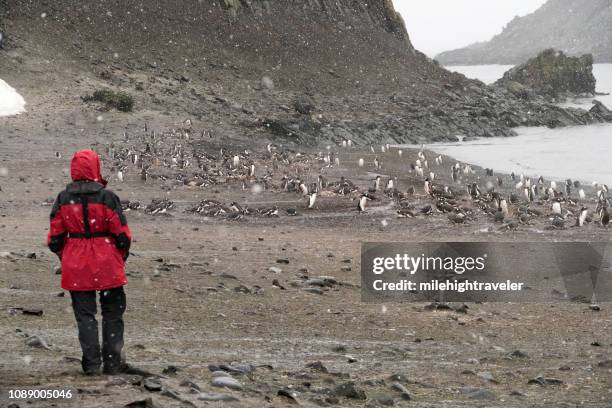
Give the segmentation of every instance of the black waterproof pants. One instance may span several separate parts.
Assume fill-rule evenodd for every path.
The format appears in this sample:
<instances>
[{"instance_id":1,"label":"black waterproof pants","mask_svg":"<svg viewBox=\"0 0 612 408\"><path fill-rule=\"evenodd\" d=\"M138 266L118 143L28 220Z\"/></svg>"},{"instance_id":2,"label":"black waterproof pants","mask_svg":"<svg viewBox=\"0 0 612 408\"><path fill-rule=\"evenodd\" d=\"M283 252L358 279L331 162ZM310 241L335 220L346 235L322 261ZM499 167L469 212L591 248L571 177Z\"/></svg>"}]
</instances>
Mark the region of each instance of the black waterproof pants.
<instances>
[{"instance_id":1,"label":"black waterproof pants","mask_svg":"<svg viewBox=\"0 0 612 408\"><path fill-rule=\"evenodd\" d=\"M102 352L100 348L97 318L96 291L71 291L72 305L77 323L80 343L83 355L82 360L82 367L86 374L98 371L103 361L104 365L104 372L111 374L118 372L121 367L121 353L123 346L124 325L122 316L126 308L126 297L122 286L112 289L100 291L100 302L102 314Z\"/></svg>"}]
</instances>

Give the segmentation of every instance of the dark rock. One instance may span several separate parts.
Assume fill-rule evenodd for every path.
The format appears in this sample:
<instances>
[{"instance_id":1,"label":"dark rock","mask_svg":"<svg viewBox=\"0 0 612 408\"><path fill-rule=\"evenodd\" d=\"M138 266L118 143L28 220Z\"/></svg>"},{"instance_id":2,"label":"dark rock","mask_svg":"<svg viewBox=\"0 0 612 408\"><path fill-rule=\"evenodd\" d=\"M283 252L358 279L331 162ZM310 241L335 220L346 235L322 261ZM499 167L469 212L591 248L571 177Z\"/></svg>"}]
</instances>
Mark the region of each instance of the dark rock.
<instances>
[{"instance_id":1,"label":"dark rock","mask_svg":"<svg viewBox=\"0 0 612 408\"><path fill-rule=\"evenodd\" d=\"M612 368L612 360L608 359L606 360L600 361L597 365L597 367L602 368Z\"/></svg>"},{"instance_id":2,"label":"dark rock","mask_svg":"<svg viewBox=\"0 0 612 408\"><path fill-rule=\"evenodd\" d=\"M143 400L139 400L126 404L125 407L136 408L156 408L160 407L156 404L155 404L152 398L147 398Z\"/></svg>"},{"instance_id":3,"label":"dark rock","mask_svg":"<svg viewBox=\"0 0 612 408\"><path fill-rule=\"evenodd\" d=\"M339 397L343 397L348 399L365 400L367 397L365 392L361 389L356 386L354 382L347 382L334 387L334 394Z\"/></svg>"},{"instance_id":4,"label":"dark rock","mask_svg":"<svg viewBox=\"0 0 612 408\"><path fill-rule=\"evenodd\" d=\"M315 109L314 103L310 97L304 96L297 96L293 102L294 109L299 113L305 115L311 114Z\"/></svg>"},{"instance_id":5,"label":"dark rock","mask_svg":"<svg viewBox=\"0 0 612 408\"><path fill-rule=\"evenodd\" d=\"M528 381L527 383L531 385L532 384L543 386L550 385L560 385L564 382L563 381L558 379L552 378L544 378L543 376L539 376L535 378Z\"/></svg>"},{"instance_id":6,"label":"dark rock","mask_svg":"<svg viewBox=\"0 0 612 408\"><path fill-rule=\"evenodd\" d=\"M179 370L179 368L175 366L171 365L170 365L162 370L162 374L169 375L175 375Z\"/></svg>"},{"instance_id":7,"label":"dark rock","mask_svg":"<svg viewBox=\"0 0 612 408\"><path fill-rule=\"evenodd\" d=\"M574 95L594 95L596 81L592 71L593 59L591 55L584 55L580 57L569 57L559 50L548 49L523 64L514 67L505 73L503 77L495 85L508 86L512 89L517 83L533 90L536 94L554 98L567 94Z\"/></svg>"},{"instance_id":8,"label":"dark rock","mask_svg":"<svg viewBox=\"0 0 612 408\"><path fill-rule=\"evenodd\" d=\"M527 353L520 350L515 350L510 353L507 355L511 358L527 358L529 357Z\"/></svg>"},{"instance_id":9,"label":"dark rock","mask_svg":"<svg viewBox=\"0 0 612 408\"><path fill-rule=\"evenodd\" d=\"M308 363L306 366L306 367L318 372L327 373L328 371L327 367L320 361L314 361L316 362Z\"/></svg>"},{"instance_id":10,"label":"dark rock","mask_svg":"<svg viewBox=\"0 0 612 408\"><path fill-rule=\"evenodd\" d=\"M292 404L296 404L299 405L299 404L296 391L286 389L282 389L277 392L277 395L283 397L287 400Z\"/></svg>"},{"instance_id":11,"label":"dark rock","mask_svg":"<svg viewBox=\"0 0 612 408\"><path fill-rule=\"evenodd\" d=\"M399 392L402 399L407 400L411 400L411 396L409 391L401 384L397 382L396 382L391 385L392 389Z\"/></svg>"}]
</instances>

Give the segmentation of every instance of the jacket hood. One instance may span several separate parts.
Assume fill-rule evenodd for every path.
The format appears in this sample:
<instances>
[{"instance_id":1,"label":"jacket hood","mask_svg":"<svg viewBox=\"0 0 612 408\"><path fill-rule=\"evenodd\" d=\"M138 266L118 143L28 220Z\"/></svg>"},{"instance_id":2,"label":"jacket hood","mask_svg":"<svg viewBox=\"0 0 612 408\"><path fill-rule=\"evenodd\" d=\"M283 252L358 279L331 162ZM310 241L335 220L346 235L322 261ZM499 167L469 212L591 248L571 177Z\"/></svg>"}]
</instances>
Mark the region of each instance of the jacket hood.
<instances>
[{"instance_id":1,"label":"jacket hood","mask_svg":"<svg viewBox=\"0 0 612 408\"><path fill-rule=\"evenodd\" d=\"M92 150L80 150L75 153L71 162L71 177L73 181L93 181L105 186L107 185L107 181L101 176L101 162L97 153Z\"/></svg>"}]
</instances>

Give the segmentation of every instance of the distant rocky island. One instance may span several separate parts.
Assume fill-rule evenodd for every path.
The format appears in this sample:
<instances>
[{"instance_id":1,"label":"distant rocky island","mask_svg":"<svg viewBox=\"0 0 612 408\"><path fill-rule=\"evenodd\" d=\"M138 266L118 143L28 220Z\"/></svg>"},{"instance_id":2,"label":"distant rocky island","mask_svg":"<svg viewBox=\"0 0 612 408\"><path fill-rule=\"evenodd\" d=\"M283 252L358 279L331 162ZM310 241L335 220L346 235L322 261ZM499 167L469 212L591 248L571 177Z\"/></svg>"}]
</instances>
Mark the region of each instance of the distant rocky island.
<instances>
[{"instance_id":1,"label":"distant rocky island","mask_svg":"<svg viewBox=\"0 0 612 408\"><path fill-rule=\"evenodd\" d=\"M447 65L515 64L521 63L546 49L554 48L571 55L592 54L596 63L612 63L612 2L608 0L548 0L544 5L533 13L522 17L516 17L508 23L502 32L489 41L476 43L466 47L441 53L434 58L442 64Z\"/></svg>"}]
</instances>

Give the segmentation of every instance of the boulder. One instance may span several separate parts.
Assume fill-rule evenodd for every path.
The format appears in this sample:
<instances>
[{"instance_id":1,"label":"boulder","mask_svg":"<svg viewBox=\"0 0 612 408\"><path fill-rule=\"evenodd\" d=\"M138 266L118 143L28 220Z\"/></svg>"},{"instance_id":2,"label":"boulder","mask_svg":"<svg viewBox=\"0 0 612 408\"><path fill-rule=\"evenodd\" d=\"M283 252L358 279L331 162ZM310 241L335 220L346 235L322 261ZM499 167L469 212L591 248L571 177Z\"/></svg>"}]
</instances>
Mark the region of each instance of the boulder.
<instances>
[{"instance_id":1,"label":"boulder","mask_svg":"<svg viewBox=\"0 0 612 408\"><path fill-rule=\"evenodd\" d=\"M579 96L594 95L596 82L593 72L593 57L589 53L578 57L571 57L558 50L548 49L524 63L514 67L506 72L495 84L503 87L516 96L525 99L529 94L529 89L541 96L555 99L566 96Z\"/></svg>"}]
</instances>

